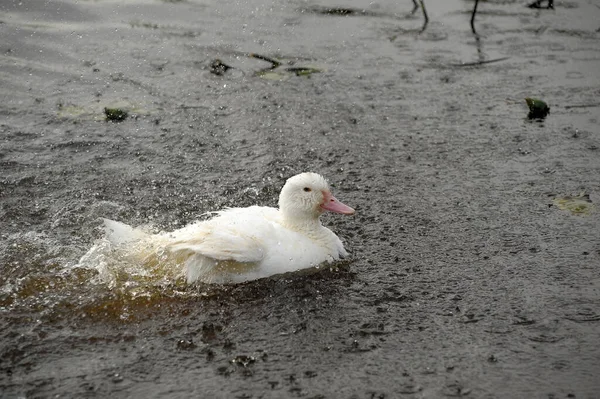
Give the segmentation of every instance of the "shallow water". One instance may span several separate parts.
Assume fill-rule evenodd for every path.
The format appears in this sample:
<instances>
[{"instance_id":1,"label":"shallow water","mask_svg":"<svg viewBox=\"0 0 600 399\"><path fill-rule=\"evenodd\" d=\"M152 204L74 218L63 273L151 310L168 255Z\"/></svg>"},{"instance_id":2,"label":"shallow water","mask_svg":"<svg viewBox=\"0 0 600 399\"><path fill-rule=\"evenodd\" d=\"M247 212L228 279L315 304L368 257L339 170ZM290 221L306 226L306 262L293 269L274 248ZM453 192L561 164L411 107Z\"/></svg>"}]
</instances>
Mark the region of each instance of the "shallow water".
<instances>
[{"instance_id":1,"label":"shallow water","mask_svg":"<svg viewBox=\"0 0 600 399\"><path fill-rule=\"evenodd\" d=\"M469 29L471 1L427 0L430 22L423 31L421 14L411 14L412 2L292 2L108 1L8 1L0 3L0 389L3 397L115 397L370 398L470 396L476 398L539 397L596 398L600 365L600 213L573 214L556 206L555 199L587 192L593 208L600 202L599 109L600 83L599 6L593 1L556 2L555 11L530 9L518 1L481 2L476 22L479 39ZM180 281L125 270L111 287L93 269L76 267L81 256L99 239L102 216L157 230L173 230L199 218L204 212L234 205L275 205L285 178L306 170L320 172L331 181L335 196L358 210L355 217L328 216L324 222L344 239L352 260L310 272L285 275L230 287L206 286L188 287ZM552 108L544 121L528 121L525 97L543 98ZM103 108L125 107L131 116L121 123L104 122ZM215 58L232 67L220 77L209 71ZM299 77L284 68L313 67L322 71ZM357 11L344 16L320 13L340 5ZM283 65L265 74L271 64L248 53L280 60ZM508 57L498 62L468 65Z\"/></svg>"}]
</instances>

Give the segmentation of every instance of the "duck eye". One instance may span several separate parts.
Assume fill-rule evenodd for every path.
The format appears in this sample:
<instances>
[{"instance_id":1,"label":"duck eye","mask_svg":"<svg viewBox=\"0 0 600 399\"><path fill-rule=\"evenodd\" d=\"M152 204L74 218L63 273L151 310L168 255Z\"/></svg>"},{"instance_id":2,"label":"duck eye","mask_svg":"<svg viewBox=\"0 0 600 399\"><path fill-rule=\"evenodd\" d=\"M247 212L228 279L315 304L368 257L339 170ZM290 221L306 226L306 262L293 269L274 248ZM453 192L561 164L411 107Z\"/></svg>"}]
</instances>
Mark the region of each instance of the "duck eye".
<instances>
[{"instance_id":1,"label":"duck eye","mask_svg":"<svg viewBox=\"0 0 600 399\"><path fill-rule=\"evenodd\" d=\"M307 187L305 187L302 189L306 192L311 192L311 188Z\"/></svg>"}]
</instances>

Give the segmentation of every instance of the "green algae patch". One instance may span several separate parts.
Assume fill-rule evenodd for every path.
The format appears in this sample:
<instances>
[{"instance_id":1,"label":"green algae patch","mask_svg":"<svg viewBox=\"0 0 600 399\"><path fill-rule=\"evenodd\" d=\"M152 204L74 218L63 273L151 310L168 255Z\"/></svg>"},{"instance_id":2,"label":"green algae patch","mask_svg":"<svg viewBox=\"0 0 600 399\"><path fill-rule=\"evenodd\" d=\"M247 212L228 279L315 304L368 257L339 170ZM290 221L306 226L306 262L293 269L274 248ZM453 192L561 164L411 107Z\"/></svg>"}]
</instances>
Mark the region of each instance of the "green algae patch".
<instances>
[{"instance_id":1,"label":"green algae patch","mask_svg":"<svg viewBox=\"0 0 600 399\"><path fill-rule=\"evenodd\" d=\"M524 98L529 108L528 119L544 119L549 113L550 109L546 102L542 100L534 98Z\"/></svg>"},{"instance_id":2,"label":"green algae patch","mask_svg":"<svg viewBox=\"0 0 600 399\"><path fill-rule=\"evenodd\" d=\"M209 71L213 74L218 76L222 76L229 70L234 68L229 65L224 63L222 60L218 59L214 59L211 63L209 67Z\"/></svg>"},{"instance_id":3,"label":"green algae patch","mask_svg":"<svg viewBox=\"0 0 600 399\"><path fill-rule=\"evenodd\" d=\"M140 115L147 115L151 113L151 110L146 109L140 104L136 104L129 101L121 99L122 100L113 100L102 105L102 111L107 120L119 121L117 120L109 119L107 114L107 110L112 113L112 117L119 118L123 116L123 112L128 114L124 117L130 117L134 118Z\"/></svg>"},{"instance_id":4,"label":"green algae patch","mask_svg":"<svg viewBox=\"0 0 600 399\"><path fill-rule=\"evenodd\" d=\"M135 118L141 115L147 115L151 113L150 110L144 108L140 105L136 105L126 100L110 100L96 103L83 105L71 104L58 104L57 116L64 119L105 121L120 122L128 118Z\"/></svg>"},{"instance_id":5,"label":"green algae patch","mask_svg":"<svg viewBox=\"0 0 600 399\"><path fill-rule=\"evenodd\" d=\"M568 211L575 215L579 215L583 216L591 214L594 210L595 207L587 193L582 193L577 196L572 196L556 197L553 201L555 206L562 210Z\"/></svg>"},{"instance_id":6,"label":"green algae patch","mask_svg":"<svg viewBox=\"0 0 600 399\"><path fill-rule=\"evenodd\" d=\"M107 121L118 122L124 121L129 115L128 111L125 110L120 108L113 108L105 107L104 109L104 113Z\"/></svg>"},{"instance_id":7,"label":"green algae patch","mask_svg":"<svg viewBox=\"0 0 600 399\"><path fill-rule=\"evenodd\" d=\"M261 70L256 72L256 76L268 80L278 81L282 81L287 79L291 76L290 75L282 71L265 70Z\"/></svg>"},{"instance_id":8,"label":"green algae patch","mask_svg":"<svg viewBox=\"0 0 600 399\"><path fill-rule=\"evenodd\" d=\"M91 114L89 110L87 110L83 107L74 105L65 105L59 104L57 115L62 118L72 118L77 119L83 116L88 116Z\"/></svg>"}]
</instances>

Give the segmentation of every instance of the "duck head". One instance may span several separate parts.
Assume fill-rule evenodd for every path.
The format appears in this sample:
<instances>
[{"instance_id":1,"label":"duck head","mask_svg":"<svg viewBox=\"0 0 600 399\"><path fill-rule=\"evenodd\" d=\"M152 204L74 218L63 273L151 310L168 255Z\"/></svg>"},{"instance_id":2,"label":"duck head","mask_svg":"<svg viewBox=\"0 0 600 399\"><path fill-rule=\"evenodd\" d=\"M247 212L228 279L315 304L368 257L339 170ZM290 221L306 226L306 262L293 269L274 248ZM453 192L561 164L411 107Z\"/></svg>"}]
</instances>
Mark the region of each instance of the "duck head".
<instances>
[{"instance_id":1,"label":"duck head","mask_svg":"<svg viewBox=\"0 0 600 399\"><path fill-rule=\"evenodd\" d=\"M336 199L332 194L326 180L319 174L309 172L296 175L288 179L281 191L279 198L279 207L286 220L302 220L304 221L317 220L322 213L326 211L348 215L354 214L355 210Z\"/></svg>"}]
</instances>

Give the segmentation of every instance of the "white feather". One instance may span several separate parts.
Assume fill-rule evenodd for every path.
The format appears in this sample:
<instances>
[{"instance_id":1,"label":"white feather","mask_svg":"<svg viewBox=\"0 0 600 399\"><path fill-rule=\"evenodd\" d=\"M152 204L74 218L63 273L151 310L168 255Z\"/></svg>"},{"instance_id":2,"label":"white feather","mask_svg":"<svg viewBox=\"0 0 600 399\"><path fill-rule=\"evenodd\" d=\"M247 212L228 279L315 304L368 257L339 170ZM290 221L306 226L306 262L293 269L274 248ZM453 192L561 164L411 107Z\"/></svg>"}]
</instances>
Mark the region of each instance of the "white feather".
<instances>
[{"instance_id":1,"label":"white feather","mask_svg":"<svg viewBox=\"0 0 600 399\"><path fill-rule=\"evenodd\" d=\"M327 183L321 176L313 173L305 173L289 178L280 195L280 209L256 206L245 208L231 208L219 212L210 220L197 222L172 232L151 235L122 223L104 219L106 234L111 244L126 248L129 257L133 256L146 263L171 262L173 267L184 266L188 283L199 281L210 283L235 283L316 266L325 262L331 262L347 255L342 243L334 233L320 224L319 217L324 210L320 207L330 193ZM346 214L354 211L347 207Z\"/></svg>"}]
</instances>

